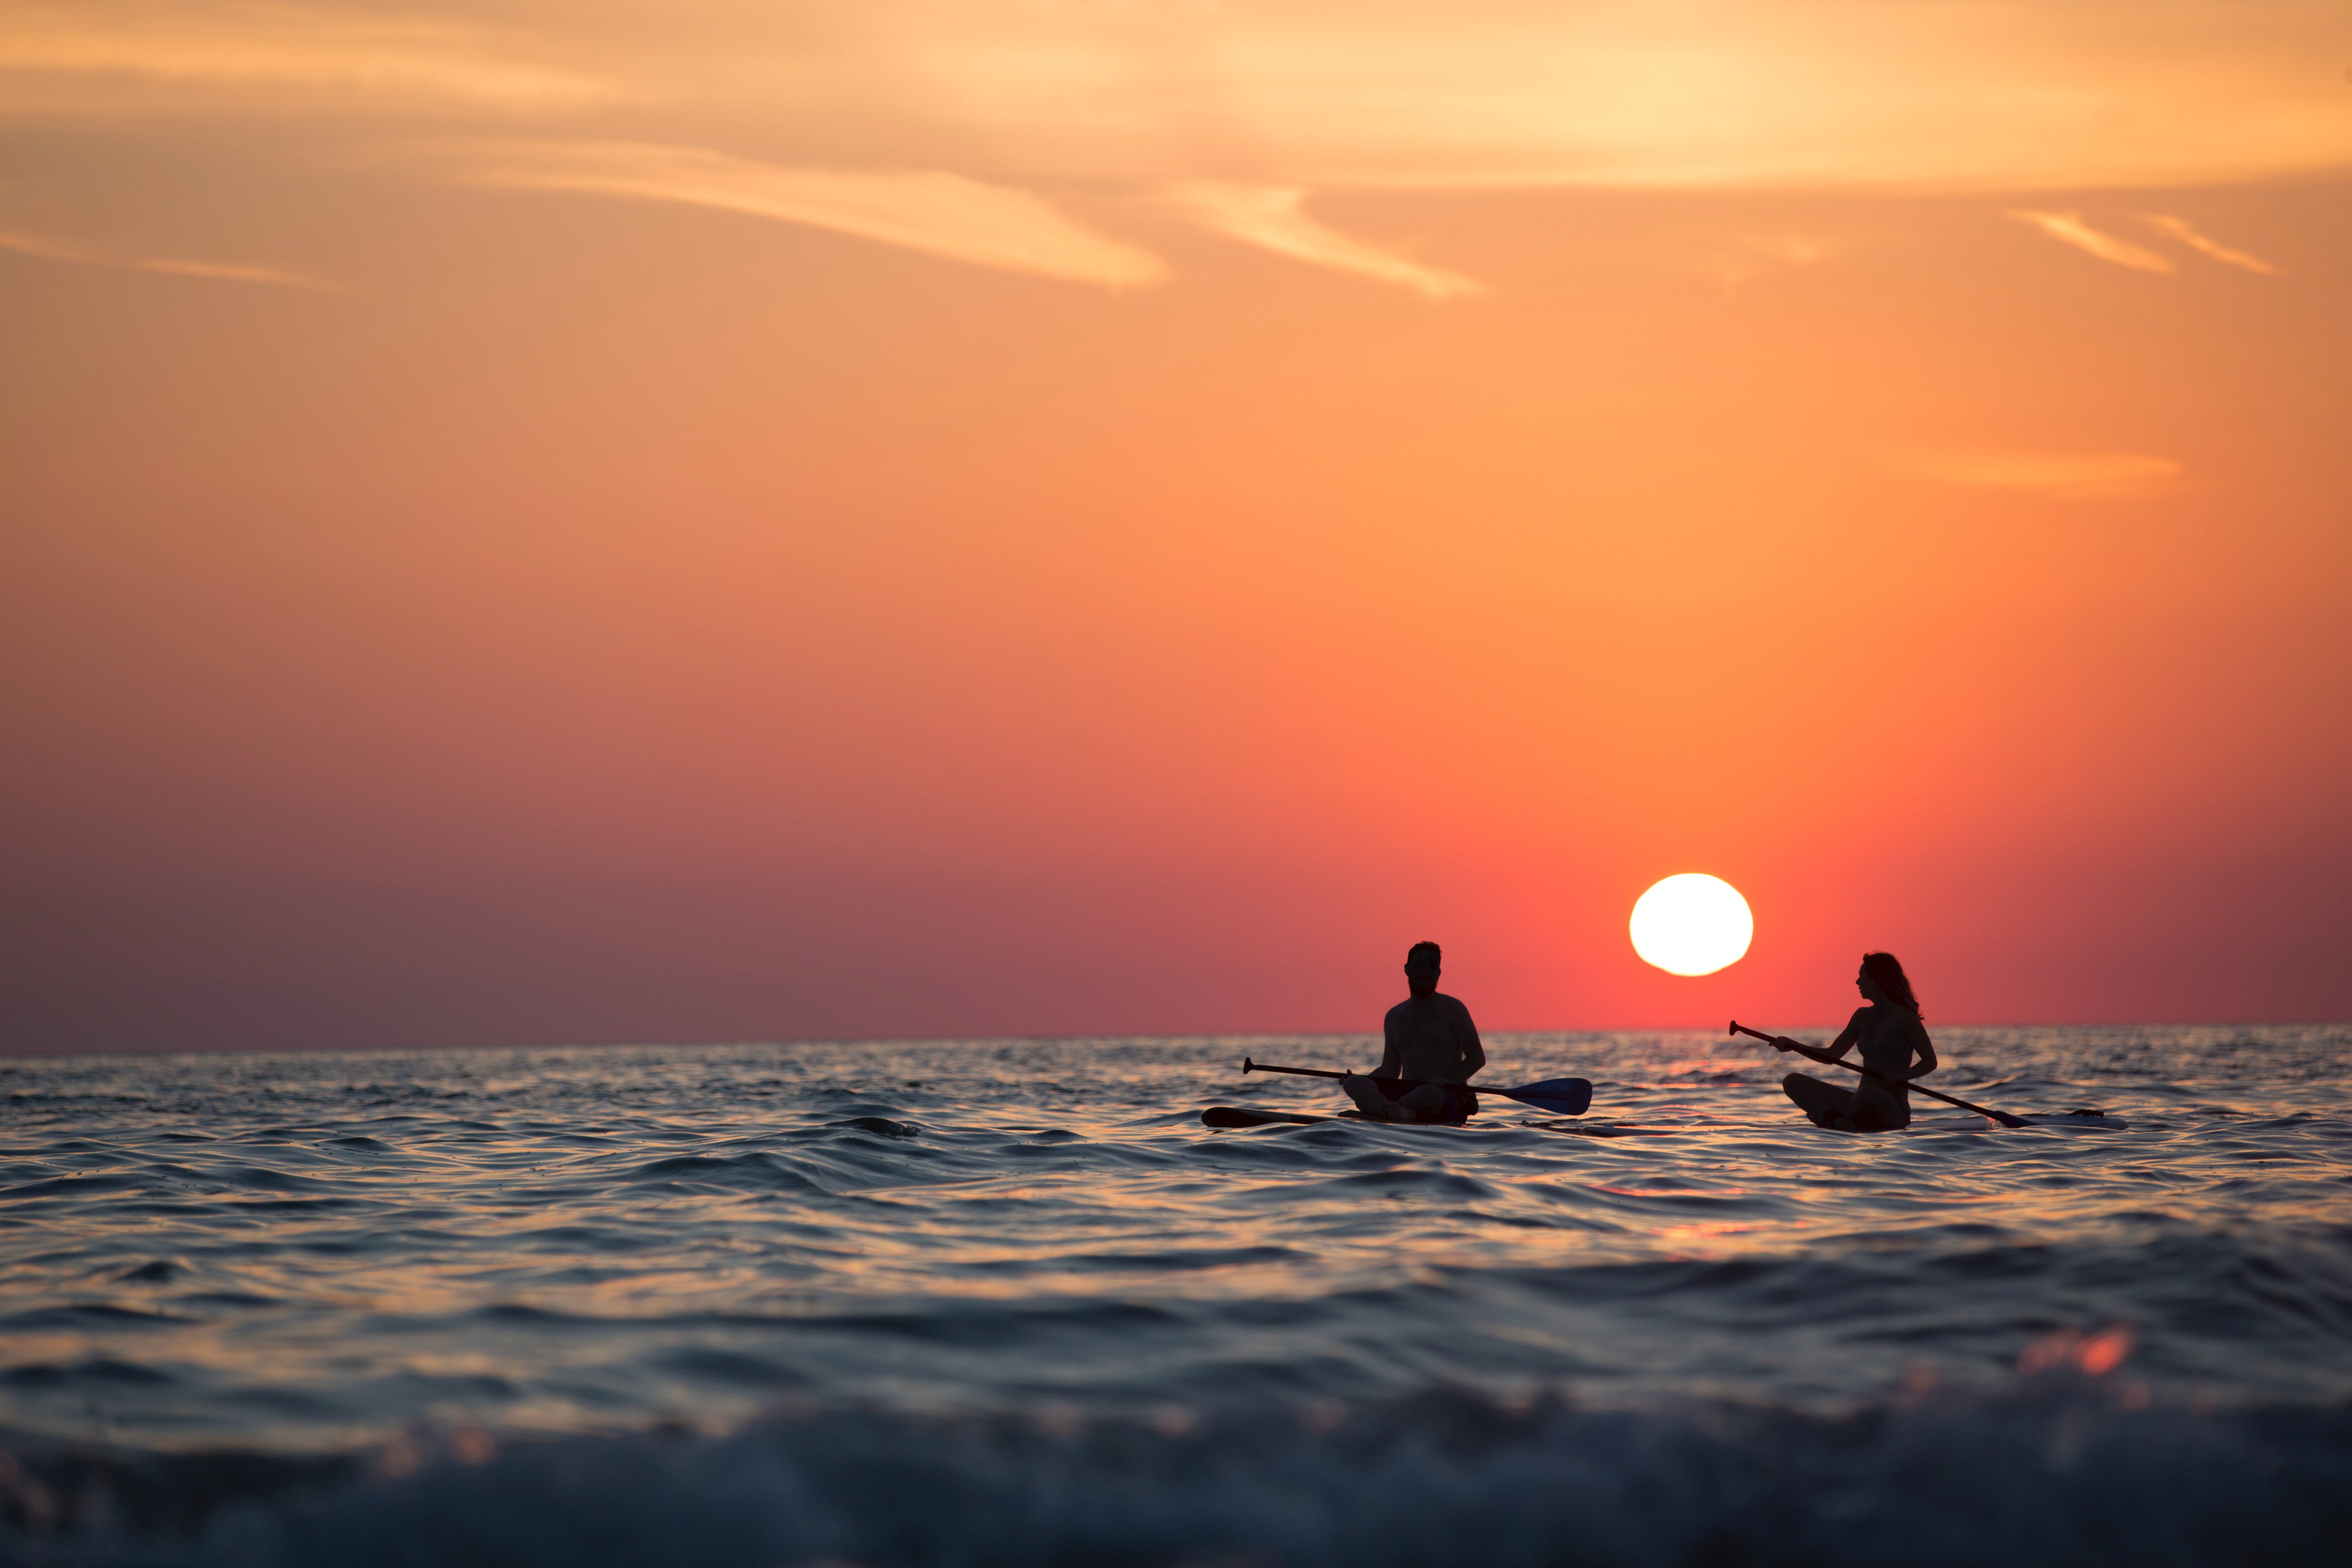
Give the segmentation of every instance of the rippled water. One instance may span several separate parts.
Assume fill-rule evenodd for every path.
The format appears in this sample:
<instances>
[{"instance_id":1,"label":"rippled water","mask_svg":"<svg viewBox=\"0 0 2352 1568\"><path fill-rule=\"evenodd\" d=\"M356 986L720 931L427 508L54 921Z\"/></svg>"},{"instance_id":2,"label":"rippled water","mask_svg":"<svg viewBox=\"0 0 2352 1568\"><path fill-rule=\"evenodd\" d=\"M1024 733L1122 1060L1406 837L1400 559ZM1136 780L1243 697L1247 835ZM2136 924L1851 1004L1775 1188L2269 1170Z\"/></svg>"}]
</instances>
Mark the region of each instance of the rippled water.
<instances>
[{"instance_id":1,"label":"rippled water","mask_svg":"<svg viewBox=\"0 0 2352 1568\"><path fill-rule=\"evenodd\" d=\"M1947 1089L2021 1113L2100 1107L2122 1123L2006 1130L1926 1101L1907 1133L1861 1137L1811 1129L1773 1089L1784 1059L1710 1036L1498 1036L1495 1083L1582 1074L1597 1084L1591 1113L1561 1124L1496 1099L1469 1130L1323 1124L1211 1132L1203 1105L1339 1110L1328 1084L1235 1074L1241 1058L1362 1066L1370 1043L1328 1038L890 1044L54 1060L1 1064L0 1544L34 1562L457 1562L1269 1563L1950 1561L2117 1549L2143 1561L2341 1561L2351 1544L2352 1497L2352 1029L1939 1029Z\"/></svg>"}]
</instances>

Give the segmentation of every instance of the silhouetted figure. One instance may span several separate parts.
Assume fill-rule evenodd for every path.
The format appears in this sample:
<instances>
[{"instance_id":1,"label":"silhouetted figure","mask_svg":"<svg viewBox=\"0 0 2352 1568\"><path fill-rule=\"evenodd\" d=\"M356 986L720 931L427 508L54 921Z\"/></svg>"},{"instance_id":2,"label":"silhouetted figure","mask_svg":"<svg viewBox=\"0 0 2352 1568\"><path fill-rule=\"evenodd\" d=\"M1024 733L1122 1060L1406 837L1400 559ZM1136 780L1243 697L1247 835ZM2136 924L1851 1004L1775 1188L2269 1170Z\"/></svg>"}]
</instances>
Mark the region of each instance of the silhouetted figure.
<instances>
[{"instance_id":1,"label":"silhouetted figure","mask_svg":"<svg viewBox=\"0 0 2352 1568\"><path fill-rule=\"evenodd\" d=\"M1855 984L1868 1005L1857 1009L1837 1038L1827 1048L1781 1047L1823 1062L1842 1059L1849 1049L1859 1044L1862 1065L1881 1077L1858 1079L1851 1089L1794 1072L1783 1079L1782 1089L1816 1125L1835 1130L1866 1131L1900 1130L1911 1121L1906 1083L1937 1068L1936 1051L1922 1022L1918 1003L1898 961L1891 953L1877 952L1864 954Z\"/></svg>"},{"instance_id":2,"label":"silhouetted figure","mask_svg":"<svg viewBox=\"0 0 2352 1568\"><path fill-rule=\"evenodd\" d=\"M1483 1047L1467 1009L1460 1001L1436 992L1443 955L1437 943L1423 942L1411 948L1403 968L1412 994L1389 1011L1384 1019L1384 1050L1376 1078L1424 1080L1411 1089L1353 1075L1340 1080L1365 1119L1398 1122L1460 1122L1478 1110L1478 1100L1466 1080L1486 1064Z\"/></svg>"}]
</instances>

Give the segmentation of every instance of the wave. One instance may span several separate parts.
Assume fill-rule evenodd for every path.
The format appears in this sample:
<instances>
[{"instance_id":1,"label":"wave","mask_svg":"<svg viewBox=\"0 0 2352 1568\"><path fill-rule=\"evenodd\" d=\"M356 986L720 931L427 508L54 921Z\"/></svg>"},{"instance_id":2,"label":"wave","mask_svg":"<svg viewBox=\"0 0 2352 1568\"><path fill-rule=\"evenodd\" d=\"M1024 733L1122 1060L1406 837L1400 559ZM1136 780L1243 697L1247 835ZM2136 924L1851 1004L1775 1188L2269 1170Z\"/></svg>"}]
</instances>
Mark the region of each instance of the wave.
<instances>
[{"instance_id":1,"label":"wave","mask_svg":"<svg viewBox=\"0 0 2352 1568\"><path fill-rule=\"evenodd\" d=\"M28 1568L282 1568L335 1565L851 1564L879 1568L1132 1564L1187 1568L1406 1568L1410 1565L1867 1568L2131 1562L2136 1568L2336 1564L2352 1555L2352 1406L2129 1410L2088 1381L2038 1384L1996 1401L1877 1404L1838 1416L1728 1404L1648 1413L1579 1409L1553 1400L1506 1405L1444 1390L1380 1405L1238 1404L1215 1415L1169 1407L1141 1417L1087 1419L1062 1406L953 1417L809 1407L718 1437L678 1430L504 1443L477 1427L414 1434L369 1455L297 1458L25 1447L0 1457L0 1554Z\"/></svg>"}]
</instances>

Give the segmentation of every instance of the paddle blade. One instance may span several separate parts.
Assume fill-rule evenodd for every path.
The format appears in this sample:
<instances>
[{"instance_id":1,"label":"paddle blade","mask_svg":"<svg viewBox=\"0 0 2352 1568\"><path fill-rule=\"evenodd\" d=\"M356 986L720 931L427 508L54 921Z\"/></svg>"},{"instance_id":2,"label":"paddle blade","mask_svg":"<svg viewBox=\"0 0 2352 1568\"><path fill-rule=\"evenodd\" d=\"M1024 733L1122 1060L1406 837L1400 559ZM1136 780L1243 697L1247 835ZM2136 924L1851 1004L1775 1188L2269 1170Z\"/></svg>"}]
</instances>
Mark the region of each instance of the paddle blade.
<instances>
[{"instance_id":1,"label":"paddle blade","mask_svg":"<svg viewBox=\"0 0 2352 1568\"><path fill-rule=\"evenodd\" d=\"M1493 1094L1525 1103L1550 1113L1568 1116L1580 1116L1590 1107L1593 1089L1590 1081L1579 1077L1541 1082L1507 1089L1472 1085L1481 1095Z\"/></svg>"}]
</instances>

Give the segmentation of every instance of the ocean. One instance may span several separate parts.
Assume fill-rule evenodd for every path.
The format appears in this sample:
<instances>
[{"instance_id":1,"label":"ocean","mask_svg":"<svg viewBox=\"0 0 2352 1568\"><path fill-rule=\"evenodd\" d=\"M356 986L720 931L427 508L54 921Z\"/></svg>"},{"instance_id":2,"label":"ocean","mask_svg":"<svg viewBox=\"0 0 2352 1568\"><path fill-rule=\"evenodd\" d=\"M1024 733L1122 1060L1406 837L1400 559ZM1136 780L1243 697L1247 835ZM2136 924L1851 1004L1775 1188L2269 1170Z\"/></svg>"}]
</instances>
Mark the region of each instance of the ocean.
<instances>
[{"instance_id":1,"label":"ocean","mask_svg":"<svg viewBox=\"0 0 2352 1568\"><path fill-rule=\"evenodd\" d=\"M1710 1034L1504 1034L1488 1041L1495 1085L1581 1074L1596 1084L1591 1112L1566 1123L1494 1097L1467 1130L1325 1123L1211 1131L1202 1107L1339 1110L1331 1084L1237 1073L1240 1059L1368 1068L1368 1037L1101 1039L93 1058L0 1061L0 1560L42 1564L1145 1565L1193 1568L1379 1568L1391 1564L2284 1564L2352 1562L2352 1026L1937 1028L1948 1091L2048 1121L2017 1131L1923 1100L1908 1131L1869 1137L1813 1130L1776 1090L1789 1059Z\"/></svg>"}]
</instances>

